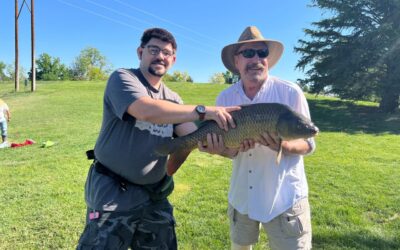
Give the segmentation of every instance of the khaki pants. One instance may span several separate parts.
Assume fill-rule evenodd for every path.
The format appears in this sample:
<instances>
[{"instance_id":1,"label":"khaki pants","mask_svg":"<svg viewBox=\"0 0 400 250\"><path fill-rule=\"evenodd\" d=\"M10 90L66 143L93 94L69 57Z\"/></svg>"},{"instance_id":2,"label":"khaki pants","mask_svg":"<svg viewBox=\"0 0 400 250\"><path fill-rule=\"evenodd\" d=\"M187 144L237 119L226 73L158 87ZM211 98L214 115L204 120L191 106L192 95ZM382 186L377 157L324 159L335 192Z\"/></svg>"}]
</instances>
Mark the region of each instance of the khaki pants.
<instances>
[{"instance_id":1,"label":"khaki pants","mask_svg":"<svg viewBox=\"0 0 400 250\"><path fill-rule=\"evenodd\" d=\"M310 209L308 199L306 198L301 200L292 207L268 223L262 223L252 220L246 215L241 214L234 209L230 204L228 208L228 213L230 221L230 233L232 242L241 246L249 246L258 243L260 227L262 225L267 233L269 242L271 249L283 250L302 249L311 249L311 234L312 236L311 226Z\"/></svg>"}]
</instances>

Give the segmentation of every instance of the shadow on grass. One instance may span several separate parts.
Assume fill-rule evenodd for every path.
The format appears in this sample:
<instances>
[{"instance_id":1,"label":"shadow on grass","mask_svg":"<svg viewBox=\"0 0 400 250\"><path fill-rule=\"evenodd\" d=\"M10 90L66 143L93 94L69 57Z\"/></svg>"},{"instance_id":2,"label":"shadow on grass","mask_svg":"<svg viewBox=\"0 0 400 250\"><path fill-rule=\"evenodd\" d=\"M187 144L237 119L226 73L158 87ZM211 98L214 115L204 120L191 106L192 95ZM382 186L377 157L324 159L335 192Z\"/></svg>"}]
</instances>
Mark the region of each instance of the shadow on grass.
<instances>
[{"instance_id":1,"label":"shadow on grass","mask_svg":"<svg viewBox=\"0 0 400 250\"><path fill-rule=\"evenodd\" d=\"M308 100L313 122L317 125L322 132L335 132L358 133L380 134L384 133L395 134L400 134L400 113L398 112L391 114L386 114L379 111L378 107L357 104L352 102L339 100L329 100L325 99L321 100L316 99Z\"/></svg>"},{"instance_id":2,"label":"shadow on grass","mask_svg":"<svg viewBox=\"0 0 400 250\"><path fill-rule=\"evenodd\" d=\"M335 234L323 235L316 233L313 234L313 248L318 249L336 249L340 247L344 249L400 249L400 242L396 241L388 240L377 237L367 233L363 231L363 232L354 233L341 235L342 234Z\"/></svg>"}]
</instances>

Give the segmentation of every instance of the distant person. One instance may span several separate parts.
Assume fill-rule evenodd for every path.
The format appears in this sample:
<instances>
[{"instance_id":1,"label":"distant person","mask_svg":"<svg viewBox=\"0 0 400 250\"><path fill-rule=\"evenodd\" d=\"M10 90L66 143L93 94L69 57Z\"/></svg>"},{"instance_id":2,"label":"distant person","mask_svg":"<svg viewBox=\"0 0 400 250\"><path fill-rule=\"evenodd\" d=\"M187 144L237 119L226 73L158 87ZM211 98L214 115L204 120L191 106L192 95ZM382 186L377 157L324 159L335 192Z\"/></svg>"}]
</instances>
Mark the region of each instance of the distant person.
<instances>
[{"instance_id":1,"label":"distant person","mask_svg":"<svg viewBox=\"0 0 400 250\"><path fill-rule=\"evenodd\" d=\"M225 147L221 136L208 134L207 147L199 143L199 150L228 157L233 159L233 168L228 199L229 203L228 212L230 224L231 249L238 250L252 249L252 245L259 240L260 223L266 231L271 249L311 249L311 231L310 210L308 198L308 186L304 169L303 156L312 153L315 148L314 139L302 139L280 142L277 134L261 134L259 141L247 140L243 142L239 148L234 149ZM283 103L310 119L308 104L304 95L298 85L269 75L269 69L275 65L283 53L283 44L277 41L265 39L257 28L253 26L245 29L237 42L224 47L222 51L222 60L227 69L236 74L240 74L240 80L222 92L217 98L216 104L225 106L261 103ZM275 162L280 145L283 149L283 154L279 165Z\"/></svg>"},{"instance_id":2,"label":"distant person","mask_svg":"<svg viewBox=\"0 0 400 250\"><path fill-rule=\"evenodd\" d=\"M7 147L8 145L8 122L10 122L11 116L11 114L8 106L1 98L0 100L0 127L2 139L2 143L0 146L3 147Z\"/></svg>"},{"instance_id":3,"label":"distant person","mask_svg":"<svg viewBox=\"0 0 400 250\"><path fill-rule=\"evenodd\" d=\"M240 109L239 107L220 107L183 105L180 97L162 82L162 76L175 64L177 45L173 35L164 29L154 28L145 31L142 36L140 45L136 50L141 65L136 69L119 69L111 74L105 90L103 102L103 120L99 136L96 143L93 156L94 161L90 168L85 187L85 198L87 205L87 224L79 240L78 249L155 249L177 249L177 241L175 233L175 220L173 216L173 209L167 198L174 188L172 177L166 175L167 157L158 157L153 154L153 150L156 145L171 138L174 133L179 136L187 134L197 129L193 121L200 120L215 120L221 128L228 130L228 126L234 127L234 123L229 112Z\"/></svg>"}]
</instances>

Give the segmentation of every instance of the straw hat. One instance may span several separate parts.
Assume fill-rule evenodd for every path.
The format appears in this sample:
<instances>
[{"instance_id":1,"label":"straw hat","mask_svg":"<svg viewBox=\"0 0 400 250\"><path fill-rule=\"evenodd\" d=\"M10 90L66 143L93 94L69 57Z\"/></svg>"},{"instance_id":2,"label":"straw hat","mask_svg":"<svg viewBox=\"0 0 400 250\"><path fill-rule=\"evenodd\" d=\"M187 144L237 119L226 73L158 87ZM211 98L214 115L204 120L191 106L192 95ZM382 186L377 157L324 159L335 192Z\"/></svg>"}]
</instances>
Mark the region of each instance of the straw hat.
<instances>
[{"instance_id":1,"label":"straw hat","mask_svg":"<svg viewBox=\"0 0 400 250\"><path fill-rule=\"evenodd\" d=\"M239 38L238 42L225 46L222 50L221 57L224 64L227 69L236 74L239 74L239 71L236 69L234 61L234 56L241 45L246 43L265 42L268 47L269 51L268 60L269 69L273 67L277 63L281 56L283 52L284 47L282 43L278 41L273 40L265 39L260 32L256 26L250 26L245 29Z\"/></svg>"}]
</instances>

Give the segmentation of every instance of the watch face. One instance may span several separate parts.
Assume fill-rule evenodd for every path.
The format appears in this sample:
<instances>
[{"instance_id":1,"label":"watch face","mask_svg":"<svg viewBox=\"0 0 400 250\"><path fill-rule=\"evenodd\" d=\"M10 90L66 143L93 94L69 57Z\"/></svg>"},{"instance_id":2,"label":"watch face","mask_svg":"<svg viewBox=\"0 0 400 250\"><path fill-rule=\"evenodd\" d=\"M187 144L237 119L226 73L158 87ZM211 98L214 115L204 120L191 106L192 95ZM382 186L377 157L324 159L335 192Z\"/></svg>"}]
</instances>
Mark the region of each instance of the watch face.
<instances>
[{"instance_id":1,"label":"watch face","mask_svg":"<svg viewBox=\"0 0 400 250\"><path fill-rule=\"evenodd\" d=\"M206 112L205 108L206 107L202 105L198 105L196 108L199 113L205 113Z\"/></svg>"}]
</instances>

